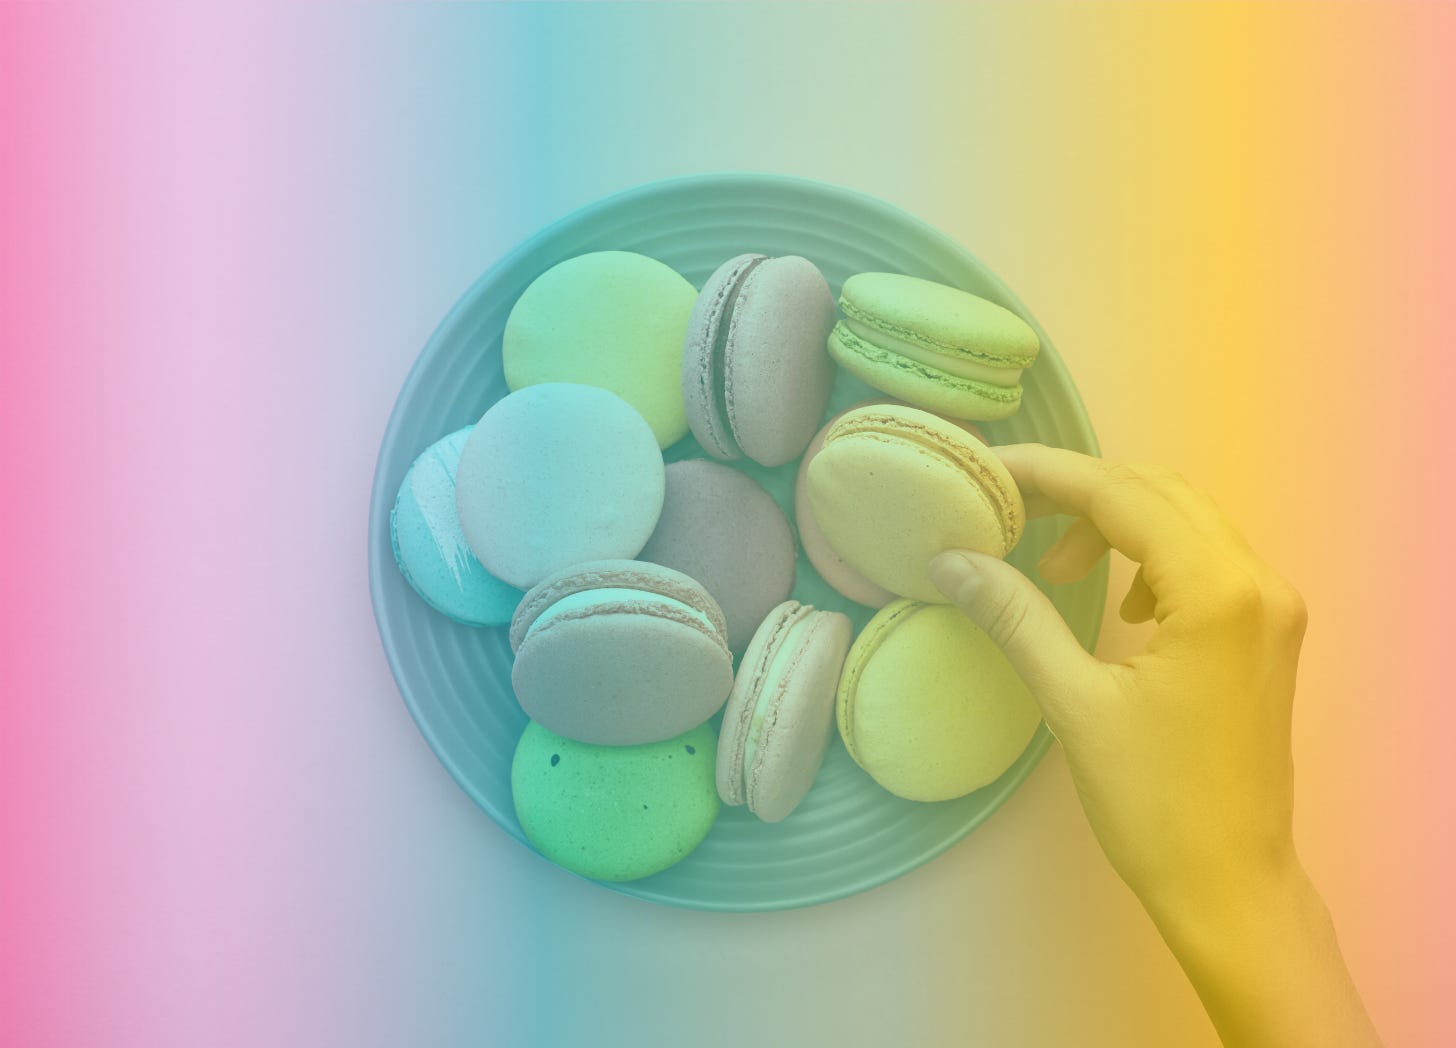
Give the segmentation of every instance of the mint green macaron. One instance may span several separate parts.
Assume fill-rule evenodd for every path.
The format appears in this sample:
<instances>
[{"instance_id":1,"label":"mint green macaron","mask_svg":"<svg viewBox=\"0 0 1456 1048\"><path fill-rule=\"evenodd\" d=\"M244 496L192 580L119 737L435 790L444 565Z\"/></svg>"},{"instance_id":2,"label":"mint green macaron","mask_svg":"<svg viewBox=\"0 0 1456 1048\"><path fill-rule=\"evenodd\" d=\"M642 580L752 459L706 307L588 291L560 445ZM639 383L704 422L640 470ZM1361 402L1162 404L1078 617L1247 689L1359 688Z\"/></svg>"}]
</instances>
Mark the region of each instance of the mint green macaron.
<instances>
[{"instance_id":1,"label":"mint green macaron","mask_svg":"<svg viewBox=\"0 0 1456 1048\"><path fill-rule=\"evenodd\" d=\"M668 740L634 746L597 746L563 738L531 721L517 744L510 773L514 807L524 833L542 855L563 867L592 879L615 882L633 880L655 874L685 858L708 834L721 807L715 786L716 736L708 723Z\"/></svg>"},{"instance_id":2,"label":"mint green macaron","mask_svg":"<svg viewBox=\"0 0 1456 1048\"><path fill-rule=\"evenodd\" d=\"M832 358L867 383L914 406L957 418L992 421L1007 418L1020 407L1022 371L1033 364L1040 348L1037 333L1015 313L969 292L915 277L889 273L861 273L844 282L839 303L844 316L832 330L827 343Z\"/></svg>"}]
</instances>

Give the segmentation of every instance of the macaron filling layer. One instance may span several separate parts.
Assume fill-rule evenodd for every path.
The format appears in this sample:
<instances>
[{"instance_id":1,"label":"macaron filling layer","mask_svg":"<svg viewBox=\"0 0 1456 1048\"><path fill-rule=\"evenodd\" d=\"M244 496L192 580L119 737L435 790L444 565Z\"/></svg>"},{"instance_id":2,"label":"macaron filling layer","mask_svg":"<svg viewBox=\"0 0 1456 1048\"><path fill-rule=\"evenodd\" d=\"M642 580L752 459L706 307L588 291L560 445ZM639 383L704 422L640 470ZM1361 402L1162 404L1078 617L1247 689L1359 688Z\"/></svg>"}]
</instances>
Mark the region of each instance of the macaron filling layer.
<instances>
[{"instance_id":1,"label":"macaron filling layer","mask_svg":"<svg viewBox=\"0 0 1456 1048\"><path fill-rule=\"evenodd\" d=\"M796 654L800 652L809 634L815 628L814 615L808 613L798 618L780 638L757 690L755 707L745 736L742 769L744 787L746 792L752 780L751 772L756 758L758 742L766 721L776 705L784 686L787 673L796 661Z\"/></svg>"},{"instance_id":2,"label":"macaron filling layer","mask_svg":"<svg viewBox=\"0 0 1456 1048\"><path fill-rule=\"evenodd\" d=\"M943 353L878 329L851 317L842 322L848 330L860 339L881 349L897 353L916 362L959 378L974 380L1000 386L1014 386L1018 383L1024 367L999 367L981 363L962 354Z\"/></svg>"},{"instance_id":3,"label":"macaron filling layer","mask_svg":"<svg viewBox=\"0 0 1456 1048\"><path fill-rule=\"evenodd\" d=\"M840 307L848 319L875 333L874 340L880 335L886 335L904 341L911 342L939 355L974 358L995 367L1023 369L1032 365L1037 351L1018 353L991 353L982 348L945 342L934 338L922 331L888 322L883 318L859 307L848 296L841 296Z\"/></svg>"},{"instance_id":4,"label":"macaron filling layer","mask_svg":"<svg viewBox=\"0 0 1456 1048\"><path fill-rule=\"evenodd\" d=\"M1004 535L1005 547L1003 554L1014 548L1020 538L1021 525L1009 494L1005 491L999 478L980 460L974 451L934 432L927 427L916 426L902 416L880 415L864 412L847 416L832 426L826 435L825 447L840 439L862 437L889 442L909 442L929 453L949 462L959 471L973 478L995 511Z\"/></svg>"},{"instance_id":5,"label":"macaron filling layer","mask_svg":"<svg viewBox=\"0 0 1456 1048\"><path fill-rule=\"evenodd\" d=\"M727 345L732 327L732 317L739 297L750 275L763 263L768 260L766 255L751 259L737 274L724 297L718 316L710 353L710 366L713 386L714 410L722 424L720 431L722 439L737 451L741 451L733 433L727 398Z\"/></svg>"},{"instance_id":6,"label":"macaron filling layer","mask_svg":"<svg viewBox=\"0 0 1456 1048\"><path fill-rule=\"evenodd\" d=\"M714 636L718 632L709 617L702 611L674 598L653 592L629 588L604 587L571 593L556 601L538 615L528 631L528 635L551 621L574 612L580 613L609 611L611 605L619 605L617 610L650 613L650 607L665 608L688 614L701 623L705 631Z\"/></svg>"},{"instance_id":7,"label":"macaron filling layer","mask_svg":"<svg viewBox=\"0 0 1456 1048\"><path fill-rule=\"evenodd\" d=\"M861 358L869 364L891 368L907 373L913 380L927 381L936 387L973 395L994 404L1011 406L1011 410L1020 402L1022 391L1019 383L1010 386L954 375L935 365L930 365L901 353L880 346L859 336L848 327L847 321L840 321L832 330L828 343L831 356L852 368L852 361L843 358L847 355Z\"/></svg>"}]
</instances>

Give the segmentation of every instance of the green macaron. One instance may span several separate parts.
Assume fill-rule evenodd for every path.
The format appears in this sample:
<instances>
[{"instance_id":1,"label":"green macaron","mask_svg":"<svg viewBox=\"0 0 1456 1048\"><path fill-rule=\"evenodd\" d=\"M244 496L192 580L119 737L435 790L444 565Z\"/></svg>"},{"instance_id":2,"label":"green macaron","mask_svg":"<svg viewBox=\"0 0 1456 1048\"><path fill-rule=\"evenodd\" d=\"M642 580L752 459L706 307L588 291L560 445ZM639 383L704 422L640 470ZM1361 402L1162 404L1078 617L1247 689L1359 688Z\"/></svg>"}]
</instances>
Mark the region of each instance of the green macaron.
<instances>
[{"instance_id":1,"label":"green macaron","mask_svg":"<svg viewBox=\"0 0 1456 1048\"><path fill-rule=\"evenodd\" d=\"M1016 412L1021 400L1020 372L1032 365L1040 349L1037 333L1015 313L969 292L915 277L889 273L861 273L843 283L839 304L844 316L832 330L827 344L832 358L865 382L910 404L945 415L974 420L1000 420Z\"/></svg>"},{"instance_id":2,"label":"green macaron","mask_svg":"<svg viewBox=\"0 0 1456 1048\"><path fill-rule=\"evenodd\" d=\"M529 285L513 306L504 330L501 353L506 382L512 391L541 383L577 383L611 390L644 416L662 449L684 436L689 428L680 384L684 335L697 298L697 289L668 265L632 251L601 251L566 259L544 272Z\"/></svg>"},{"instance_id":3,"label":"green macaron","mask_svg":"<svg viewBox=\"0 0 1456 1048\"><path fill-rule=\"evenodd\" d=\"M708 834L721 807L715 786L716 736L707 723L669 740L634 746L599 746L566 739L531 721L517 744L510 774L515 811L525 835L547 859L588 878L612 882L633 880L655 874L685 858Z\"/></svg>"}]
</instances>

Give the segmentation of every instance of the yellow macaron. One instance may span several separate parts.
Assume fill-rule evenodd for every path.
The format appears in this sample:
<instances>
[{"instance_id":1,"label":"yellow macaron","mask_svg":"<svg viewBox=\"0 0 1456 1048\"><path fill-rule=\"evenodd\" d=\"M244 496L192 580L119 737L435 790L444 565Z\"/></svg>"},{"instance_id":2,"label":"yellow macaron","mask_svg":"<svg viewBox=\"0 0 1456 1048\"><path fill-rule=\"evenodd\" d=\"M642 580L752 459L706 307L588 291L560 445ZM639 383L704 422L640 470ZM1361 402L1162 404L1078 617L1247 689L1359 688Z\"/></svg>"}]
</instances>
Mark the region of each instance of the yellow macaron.
<instances>
[{"instance_id":1,"label":"yellow macaron","mask_svg":"<svg viewBox=\"0 0 1456 1048\"><path fill-rule=\"evenodd\" d=\"M931 802L957 798L992 783L1010 767L1030 743L1040 721L1039 709L1022 680L994 642L955 607L897 600L879 611L857 638L848 655L837 693L836 712L840 734L851 758L889 792L906 799Z\"/></svg>"}]
</instances>

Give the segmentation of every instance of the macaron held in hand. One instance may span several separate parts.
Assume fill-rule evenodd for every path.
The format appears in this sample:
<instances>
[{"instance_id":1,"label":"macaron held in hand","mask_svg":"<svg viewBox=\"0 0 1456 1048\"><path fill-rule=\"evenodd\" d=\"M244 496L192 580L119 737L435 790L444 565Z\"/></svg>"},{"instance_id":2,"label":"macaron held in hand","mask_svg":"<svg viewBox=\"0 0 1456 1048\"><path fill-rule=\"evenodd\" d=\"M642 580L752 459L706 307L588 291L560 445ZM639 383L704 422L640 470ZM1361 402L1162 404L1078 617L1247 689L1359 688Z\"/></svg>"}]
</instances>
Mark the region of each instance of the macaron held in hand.
<instances>
[{"instance_id":1,"label":"macaron held in hand","mask_svg":"<svg viewBox=\"0 0 1456 1048\"><path fill-rule=\"evenodd\" d=\"M908 403L948 416L987 421L1007 418L1019 408L1021 399L1020 372L1033 364L1041 346L1036 332L1015 313L969 292L915 277L891 273L861 273L844 282L839 303L845 317L836 324L827 343L832 358L868 384Z\"/></svg>"},{"instance_id":2,"label":"macaron held in hand","mask_svg":"<svg viewBox=\"0 0 1456 1048\"><path fill-rule=\"evenodd\" d=\"M597 746L563 738L534 722L528 724L516 746L511 767L512 801L523 832L542 855L571 871L596 880L619 882L650 876L677 863L698 846L711 829L721 806L713 783L716 737L708 723L668 740L633 746Z\"/></svg>"},{"instance_id":3,"label":"macaron held in hand","mask_svg":"<svg viewBox=\"0 0 1456 1048\"><path fill-rule=\"evenodd\" d=\"M1003 464L987 446L957 424L923 410L899 405L873 405L850 409L826 429L822 448L807 468L806 487L815 522L835 554L868 581L892 593L930 603L944 603L948 600L929 578L930 561L944 550L964 547L1003 558L1017 544L1025 527L1026 511L1016 484Z\"/></svg>"},{"instance_id":4,"label":"macaron held in hand","mask_svg":"<svg viewBox=\"0 0 1456 1048\"><path fill-rule=\"evenodd\" d=\"M658 523L665 492L664 466L658 445L643 417L618 395L593 386L550 382L511 393L491 406L469 436L457 471L456 496L460 525L473 552L492 575L525 590L555 571L589 560L635 557Z\"/></svg>"},{"instance_id":5,"label":"macaron held in hand","mask_svg":"<svg viewBox=\"0 0 1456 1048\"><path fill-rule=\"evenodd\" d=\"M870 581L844 561L826 539L815 518L808 492L808 470L822 448L827 431L848 411L854 408L895 404L905 406L898 401L883 398L854 405L833 416L810 442L801 459L796 475L794 491L794 515L800 541L805 554L822 579L839 594L854 602L875 608L881 607L897 598L895 594ZM953 423L984 442L981 432L967 422L951 419Z\"/></svg>"},{"instance_id":6,"label":"macaron held in hand","mask_svg":"<svg viewBox=\"0 0 1456 1048\"><path fill-rule=\"evenodd\" d=\"M1011 664L990 637L955 607L899 600L881 609L860 634L850 650L838 688L837 716L840 733L851 758L892 794L911 800L930 802L959 798L998 779L1028 746L1040 721L1039 707Z\"/></svg>"},{"instance_id":7,"label":"macaron held in hand","mask_svg":"<svg viewBox=\"0 0 1456 1048\"><path fill-rule=\"evenodd\" d=\"M829 400L835 371L826 349L826 339L835 319L834 298L823 276L813 264L800 256L771 257L745 253L721 265L706 283L693 309L683 346L681 384L689 425L702 447L716 459L731 460L746 457L766 467L781 465L800 455L820 423Z\"/></svg>"},{"instance_id":8,"label":"macaron held in hand","mask_svg":"<svg viewBox=\"0 0 1456 1048\"><path fill-rule=\"evenodd\" d=\"M700 583L672 569L639 561L610 560L577 565L547 578L525 595L512 621L509 640L515 657L510 676L516 697L526 714L559 735L598 745L634 745L668 738L700 725L720 709L732 688L733 668L723 613Z\"/></svg>"},{"instance_id":9,"label":"macaron held in hand","mask_svg":"<svg viewBox=\"0 0 1456 1048\"><path fill-rule=\"evenodd\" d=\"M512 391L547 382L579 383L610 390L631 404L648 423L660 448L666 448L686 434L688 428L679 381L684 332L698 293L694 286L669 266L644 255L623 251L601 251L565 259L536 278L518 298L507 320L502 339L502 361L507 384Z\"/></svg>"}]
</instances>

